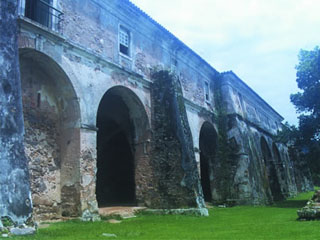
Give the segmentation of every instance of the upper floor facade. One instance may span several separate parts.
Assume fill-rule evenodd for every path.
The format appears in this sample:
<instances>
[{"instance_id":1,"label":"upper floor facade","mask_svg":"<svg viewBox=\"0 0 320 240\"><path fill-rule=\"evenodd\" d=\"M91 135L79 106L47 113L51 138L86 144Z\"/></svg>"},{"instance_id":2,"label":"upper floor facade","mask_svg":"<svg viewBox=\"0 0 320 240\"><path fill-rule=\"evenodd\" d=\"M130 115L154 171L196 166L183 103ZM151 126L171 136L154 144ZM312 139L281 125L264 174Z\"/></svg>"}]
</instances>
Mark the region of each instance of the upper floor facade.
<instances>
[{"instance_id":1,"label":"upper floor facade","mask_svg":"<svg viewBox=\"0 0 320 240\"><path fill-rule=\"evenodd\" d=\"M38 35L44 34L58 37L60 42L67 42L68 46L78 48L92 54L98 58L110 63L151 83L151 72L156 69L162 69L174 71L179 77L183 89L183 93L187 104L215 113L214 93L216 81L223 81L225 85L230 85L230 90L224 93L233 103L228 105L228 112L237 114L274 135L281 127L282 117L238 77L231 72L224 73L220 79L220 73L187 46L136 6L127 0L112 0L108 1L90 0L20 0L19 7L19 14L22 21L39 27L34 29Z\"/></svg>"}]
</instances>

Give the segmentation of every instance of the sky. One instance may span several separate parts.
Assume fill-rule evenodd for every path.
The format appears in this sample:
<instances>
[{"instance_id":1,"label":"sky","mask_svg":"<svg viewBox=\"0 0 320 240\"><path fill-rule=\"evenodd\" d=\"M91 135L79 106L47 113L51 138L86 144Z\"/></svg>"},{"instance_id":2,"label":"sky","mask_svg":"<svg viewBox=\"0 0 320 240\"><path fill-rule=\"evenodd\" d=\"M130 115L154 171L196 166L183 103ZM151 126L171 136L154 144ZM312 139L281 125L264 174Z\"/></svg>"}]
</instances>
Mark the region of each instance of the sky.
<instances>
[{"instance_id":1,"label":"sky","mask_svg":"<svg viewBox=\"0 0 320 240\"><path fill-rule=\"evenodd\" d=\"M177 37L208 62L212 66L220 72L231 70L255 91L291 124L298 124L297 115L294 107L290 101L290 94L299 91L296 84L296 72L295 67L298 63L299 49L312 50L316 45L320 45L320 0L162 0L158 1L152 0L130 0Z\"/></svg>"}]
</instances>

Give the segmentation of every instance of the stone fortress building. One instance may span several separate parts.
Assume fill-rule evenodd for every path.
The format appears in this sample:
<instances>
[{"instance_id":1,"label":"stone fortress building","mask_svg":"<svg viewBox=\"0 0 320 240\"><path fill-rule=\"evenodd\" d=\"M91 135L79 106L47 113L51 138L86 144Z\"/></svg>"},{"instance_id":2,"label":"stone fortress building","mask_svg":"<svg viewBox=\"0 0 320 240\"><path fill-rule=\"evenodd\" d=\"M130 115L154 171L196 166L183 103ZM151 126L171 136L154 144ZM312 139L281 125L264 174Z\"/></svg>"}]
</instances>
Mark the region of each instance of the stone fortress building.
<instances>
[{"instance_id":1,"label":"stone fortress building","mask_svg":"<svg viewBox=\"0 0 320 240\"><path fill-rule=\"evenodd\" d=\"M127 0L19 0L19 51L25 134L25 151L29 164L34 219L41 220L60 218L64 216L77 216L93 220L97 215L99 207L127 204L146 206L155 209L189 209L203 215L207 214L204 202L239 204L266 204L292 196L299 192L313 187L308 175L296 169L289 156L287 147L274 141L273 137L281 127L282 117L249 87L232 72L220 73L164 28Z\"/></svg>"}]
</instances>

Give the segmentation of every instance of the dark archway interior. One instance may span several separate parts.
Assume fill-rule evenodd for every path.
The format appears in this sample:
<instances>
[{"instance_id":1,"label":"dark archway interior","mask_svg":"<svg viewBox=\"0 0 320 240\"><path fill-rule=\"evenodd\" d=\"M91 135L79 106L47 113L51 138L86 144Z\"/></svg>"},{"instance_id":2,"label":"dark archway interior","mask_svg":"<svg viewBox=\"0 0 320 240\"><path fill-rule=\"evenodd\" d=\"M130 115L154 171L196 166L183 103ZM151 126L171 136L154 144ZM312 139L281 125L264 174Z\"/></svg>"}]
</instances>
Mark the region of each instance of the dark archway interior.
<instances>
[{"instance_id":1,"label":"dark archway interior","mask_svg":"<svg viewBox=\"0 0 320 240\"><path fill-rule=\"evenodd\" d=\"M272 158L272 156L270 150L266 141L264 138L261 138L261 146L264 162L266 166L267 175L272 195L273 200L276 201L283 200L284 198L281 189L279 180L277 174L275 163Z\"/></svg>"},{"instance_id":2,"label":"dark archway interior","mask_svg":"<svg viewBox=\"0 0 320 240\"><path fill-rule=\"evenodd\" d=\"M273 142L273 151L275 159L275 163L279 170L280 170L281 182L286 185L285 178L286 180L286 175L285 170L282 159L281 158L279 151L276 145ZM287 190L287 185L286 188Z\"/></svg>"},{"instance_id":3,"label":"dark archway interior","mask_svg":"<svg viewBox=\"0 0 320 240\"><path fill-rule=\"evenodd\" d=\"M133 137L134 130L132 121L130 119L129 109L121 97L115 93L111 89L105 94L100 103L98 111L97 120L98 133L97 134L97 171L96 194L99 207L115 205L130 205L135 203L135 177L134 162Z\"/></svg>"},{"instance_id":4,"label":"dark archway interior","mask_svg":"<svg viewBox=\"0 0 320 240\"><path fill-rule=\"evenodd\" d=\"M282 180L285 180L285 171L280 155L279 151L276 145L274 143L273 146L273 151L275 159L275 163L278 167L280 171Z\"/></svg>"},{"instance_id":5,"label":"dark archway interior","mask_svg":"<svg viewBox=\"0 0 320 240\"><path fill-rule=\"evenodd\" d=\"M204 196L204 200L211 203L212 199L211 189L210 182L209 165L209 161L207 157L202 153L200 153L200 165L201 179L201 183L203 191Z\"/></svg>"},{"instance_id":6,"label":"dark archway interior","mask_svg":"<svg viewBox=\"0 0 320 240\"><path fill-rule=\"evenodd\" d=\"M208 123L204 123L201 129L200 134L200 139L199 143L200 151L200 167L201 183L203 191L205 201L210 202L212 201L212 197L210 179L211 167L215 156L216 140L216 133L212 125Z\"/></svg>"}]
</instances>

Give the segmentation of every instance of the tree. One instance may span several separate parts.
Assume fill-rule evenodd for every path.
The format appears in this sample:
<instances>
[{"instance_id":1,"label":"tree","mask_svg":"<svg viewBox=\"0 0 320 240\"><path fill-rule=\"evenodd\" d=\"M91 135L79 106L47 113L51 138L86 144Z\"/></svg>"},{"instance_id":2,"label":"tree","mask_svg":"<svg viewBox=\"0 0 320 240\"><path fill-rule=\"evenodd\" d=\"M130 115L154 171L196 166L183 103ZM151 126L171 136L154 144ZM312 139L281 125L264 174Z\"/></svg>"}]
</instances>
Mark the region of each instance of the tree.
<instances>
[{"instance_id":1,"label":"tree","mask_svg":"<svg viewBox=\"0 0 320 240\"><path fill-rule=\"evenodd\" d=\"M315 47L314 50L309 51L305 50L301 50L299 54L299 63L296 67L297 71L297 79L296 79L298 86L302 91L297 93L290 96L292 102L295 106L299 114L300 112L299 121L299 127L303 134L305 140L319 140L320 126L320 51L319 47Z\"/></svg>"},{"instance_id":2,"label":"tree","mask_svg":"<svg viewBox=\"0 0 320 240\"><path fill-rule=\"evenodd\" d=\"M295 106L298 113L300 113L299 120L299 127L297 128L288 125L284 128L285 130L280 135L290 136L292 144L298 149L302 156L308 164L313 176L313 180L316 184L320 184L320 163L319 159L320 155L320 51L319 47L316 47L312 50L301 50L298 57L300 61L296 67L297 71L297 80L298 87L301 91L290 96L291 101Z\"/></svg>"}]
</instances>

